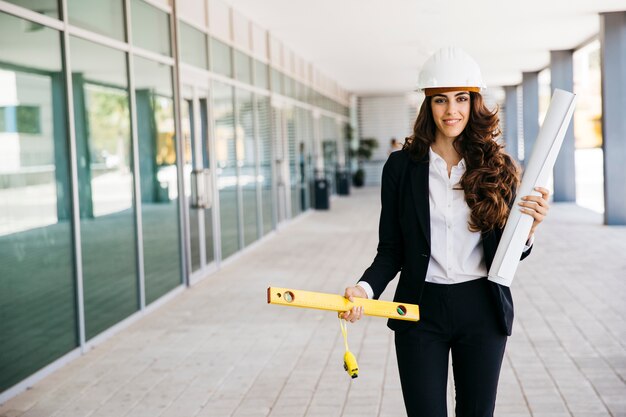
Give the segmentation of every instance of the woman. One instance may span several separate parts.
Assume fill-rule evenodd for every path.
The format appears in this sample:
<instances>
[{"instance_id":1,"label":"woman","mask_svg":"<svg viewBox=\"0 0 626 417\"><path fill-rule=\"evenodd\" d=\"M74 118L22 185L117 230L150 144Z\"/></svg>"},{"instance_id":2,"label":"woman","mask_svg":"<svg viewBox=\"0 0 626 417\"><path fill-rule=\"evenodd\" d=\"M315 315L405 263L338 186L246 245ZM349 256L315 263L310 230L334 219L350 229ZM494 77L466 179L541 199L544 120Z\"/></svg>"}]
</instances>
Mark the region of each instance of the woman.
<instances>
[{"instance_id":1,"label":"woman","mask_svg":"<svg viewBox=\"0 0 626 417\"><path fill-rule=\"evenodd\" d=\"M420 74L420 86L426 96L415 123L413 135L406 142L402 151L391 154L383 170L381 198L382 202L377 255L356 286L345 289L345 297L378 298L397 272L401 271L394 301L420 304L420 321L415 323L390 319L388 326L395 331L395 345L405 405L409 417L445 417L448 358L451 351L456 393L456 417L493 416L499 374L507 338L511 333L513 308L510 290L486 279L520 180L519 170L512 159L494 139L499 135L497 113L487 109L479 92L482 86L480 71L474 60L458 48L444 48L428 60ZM548 190L537 187L538 195L525 196L518 208L535 219L521 260L530 253L534 232L548 212ZM342 316L352 323L362 318L362 309L356 307Z\"/></svg>"}]
</instances>

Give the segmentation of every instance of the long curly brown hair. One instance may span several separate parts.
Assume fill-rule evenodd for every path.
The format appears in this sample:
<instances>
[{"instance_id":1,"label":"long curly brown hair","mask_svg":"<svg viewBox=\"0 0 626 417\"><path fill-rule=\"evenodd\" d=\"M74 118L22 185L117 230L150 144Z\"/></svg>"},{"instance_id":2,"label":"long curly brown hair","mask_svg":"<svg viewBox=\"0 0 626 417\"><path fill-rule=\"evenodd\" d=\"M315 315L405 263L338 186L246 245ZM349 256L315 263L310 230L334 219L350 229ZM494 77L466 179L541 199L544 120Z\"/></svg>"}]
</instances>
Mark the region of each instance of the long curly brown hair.
<instances>
[{"instance_id":1,"label":"long curly brown hair","mask_svg":"<svg viewBox=\"0 0 626 417\"><path fill-rule=\"evenodd\" d=\"M465 160L467 169L459 182L465 194L465 199L471 211L468 227L472 231L488 232L496 228L504 228L515 193L520 181L520 170L516 162L509 156L495 139L500 135L498 110L490 111L485 104L480 93L470 92L471 107L469 120L465 129L454 141L455 148ZM407 138L404 146L414 160L422 162L427 155L429 148L435 140L436 128L431 107L432 96L427 96L422 104L413 129L413 135Z\"/></svg>"}]
</instances>

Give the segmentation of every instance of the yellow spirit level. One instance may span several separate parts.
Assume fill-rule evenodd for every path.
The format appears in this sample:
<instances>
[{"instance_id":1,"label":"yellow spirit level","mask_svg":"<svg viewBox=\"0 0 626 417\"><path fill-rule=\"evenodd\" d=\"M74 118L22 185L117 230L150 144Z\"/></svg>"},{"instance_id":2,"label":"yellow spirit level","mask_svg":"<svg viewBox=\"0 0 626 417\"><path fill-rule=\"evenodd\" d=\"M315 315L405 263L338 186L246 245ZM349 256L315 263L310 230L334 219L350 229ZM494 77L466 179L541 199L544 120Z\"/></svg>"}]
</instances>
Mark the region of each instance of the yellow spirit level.
<instances>
[{"instance_id":1,"label":"yellow spirit level","mask_svg":"<svg viewBox=\"0 0 626 417\"><path fill-rule=\"evenodd\" d=\"M419 309L418 305L360 298L354 297L352 302L340 295L283 288L268 287L267 296L268 303L273 304L306 308L310 308L340 312L344 312L349 310L355 306L362 306L364 315L390 318L400 320L415 321L419 321Z\"/></svg>"}]
</instances>

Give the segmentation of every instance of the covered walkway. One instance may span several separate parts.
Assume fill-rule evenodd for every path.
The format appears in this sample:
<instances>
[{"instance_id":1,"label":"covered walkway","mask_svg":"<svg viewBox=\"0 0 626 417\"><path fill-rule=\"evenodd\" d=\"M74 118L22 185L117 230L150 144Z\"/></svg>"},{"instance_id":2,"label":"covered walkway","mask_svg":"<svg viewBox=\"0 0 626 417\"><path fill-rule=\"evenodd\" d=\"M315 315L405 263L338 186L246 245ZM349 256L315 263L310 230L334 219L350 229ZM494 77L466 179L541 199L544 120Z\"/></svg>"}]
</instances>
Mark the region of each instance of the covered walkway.
<instances>
[{"instance_id":1,"label":"covered walkway","mask_svg":"<svg viewBox=\"0 0 626 417\"><path fill-rule=\"evenodd\" d=\"M404 412L391 335L383 319L367 318L350 328L350 345L360 361L360 377L352 382L342 369L343 346L336 316L331 313L266 305L266 287L272 285L327 292L342 292L343 288L356 280L375 252L379 205L377 188L354 191L352 197L334 199L332 211L306 214L248 250L187 291L35 385L31 389L0 406L0 417L89 417L296 416L403 416ZM513 287L516 304L516 322L503 367L496 413L497 417L577 417L626 416L626 227L602 227L602 216L570 204L554 204L548 219L538 232L533 255L521 264ZM392 298L394 288L388 288L383 298Z\"/></svg>"}]
</instances>

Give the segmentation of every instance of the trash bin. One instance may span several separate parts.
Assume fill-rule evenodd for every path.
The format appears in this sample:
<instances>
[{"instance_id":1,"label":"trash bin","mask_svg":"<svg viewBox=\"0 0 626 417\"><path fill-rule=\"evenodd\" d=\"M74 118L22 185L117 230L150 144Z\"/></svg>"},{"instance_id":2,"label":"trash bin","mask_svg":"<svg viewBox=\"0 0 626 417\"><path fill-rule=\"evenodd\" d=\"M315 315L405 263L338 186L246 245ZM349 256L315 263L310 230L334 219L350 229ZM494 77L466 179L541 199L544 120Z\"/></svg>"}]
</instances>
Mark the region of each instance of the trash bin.
<instances>
[{"instance_id":1,"label":"trash bin","mask_svg":"<svg viewBox=\"0 0 626 417\"><path fill-rule=\"evenodd\" d=\"M340 195L350 195L350 183L349 179L350 179L349 173L345 170L340 170L336 172L337 194Z\"/></svg>"},{"instance_id":2,"label":"trash bin","mask_svg":"<svg viewBox=\"0 0 626 417\"><path fill-rule=\"evenodd\" d=\"M329 210L329 182L325 178L315 179L315 209L320 210Z\"/></svg>"}]
</instances>

